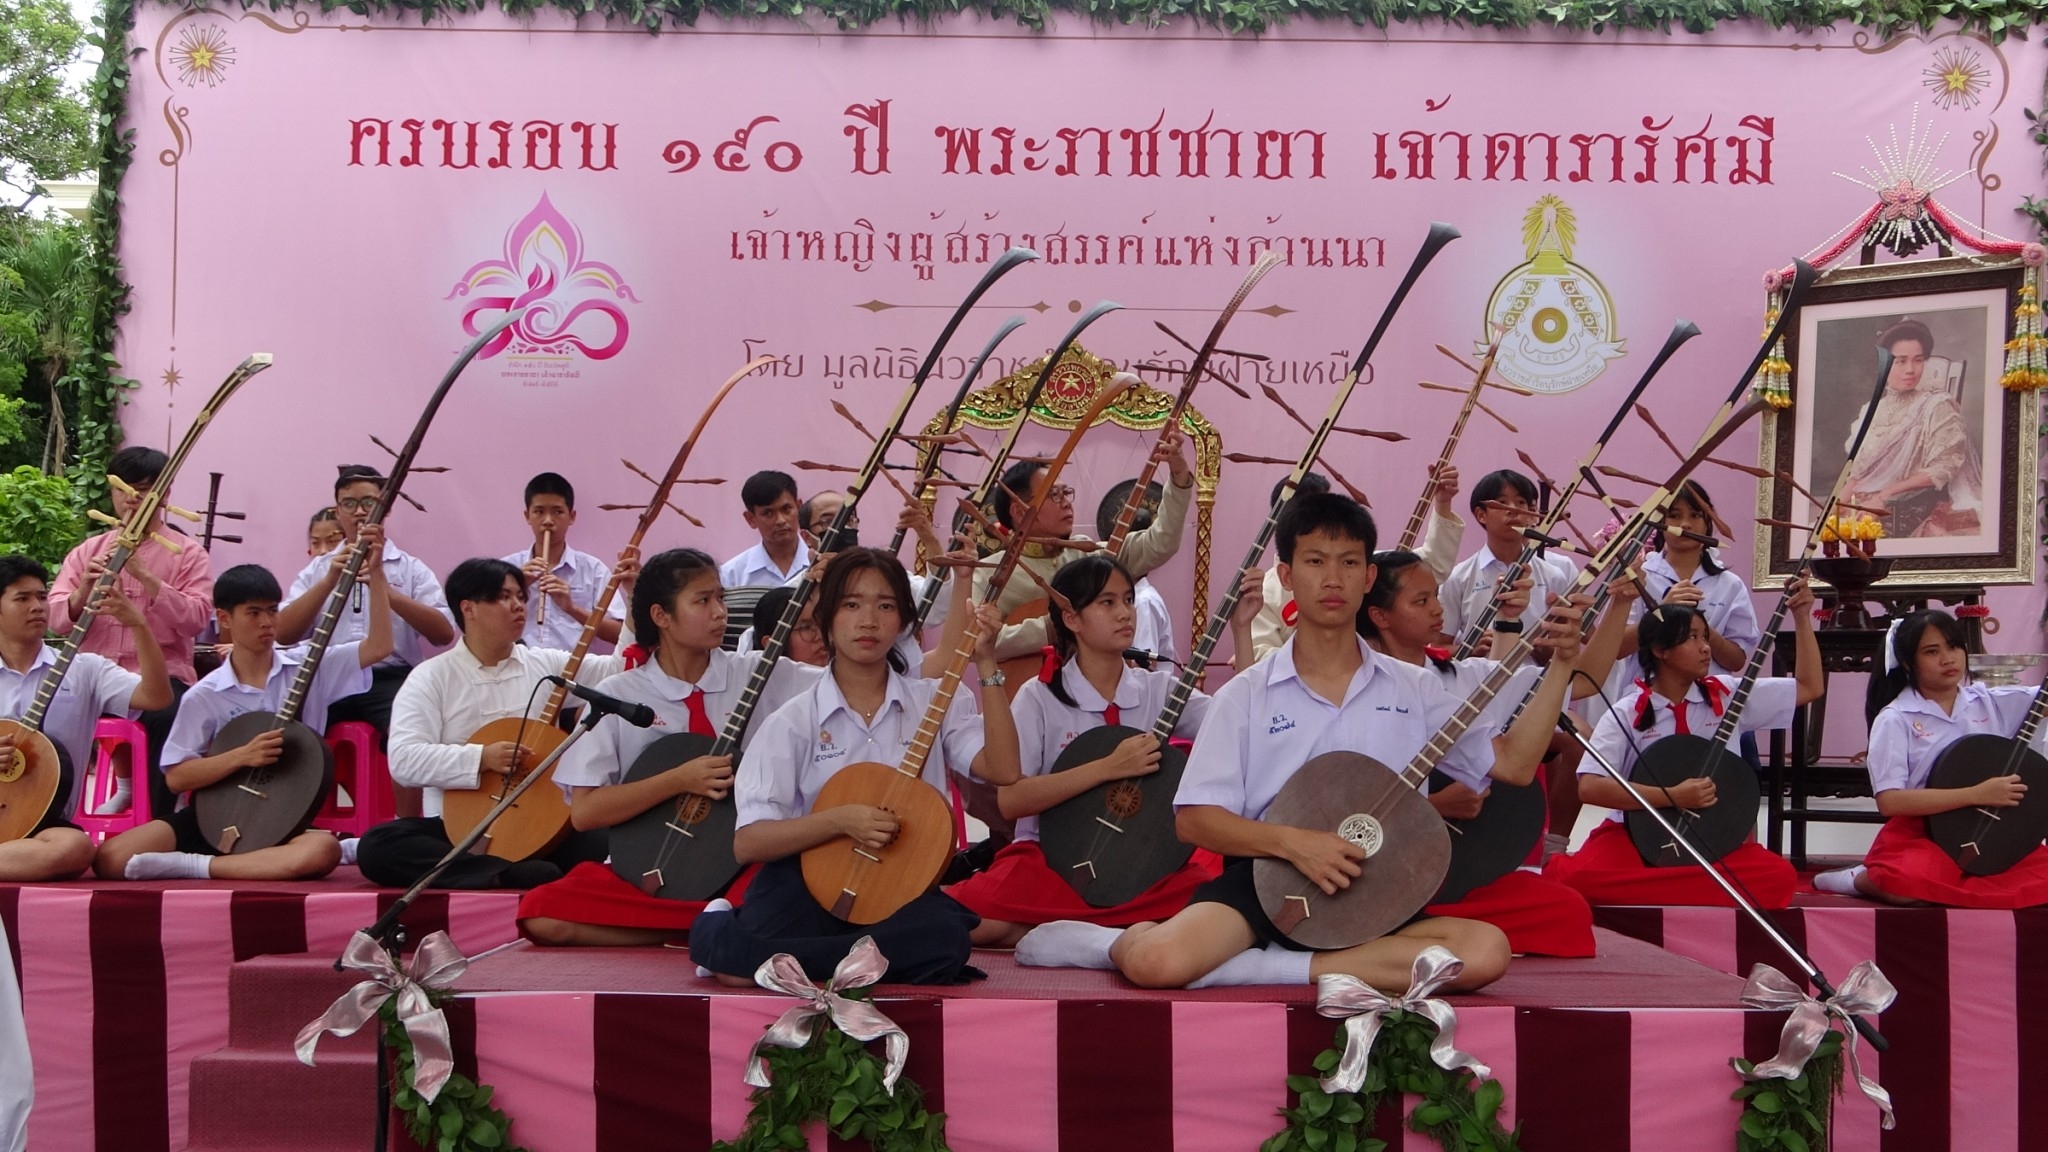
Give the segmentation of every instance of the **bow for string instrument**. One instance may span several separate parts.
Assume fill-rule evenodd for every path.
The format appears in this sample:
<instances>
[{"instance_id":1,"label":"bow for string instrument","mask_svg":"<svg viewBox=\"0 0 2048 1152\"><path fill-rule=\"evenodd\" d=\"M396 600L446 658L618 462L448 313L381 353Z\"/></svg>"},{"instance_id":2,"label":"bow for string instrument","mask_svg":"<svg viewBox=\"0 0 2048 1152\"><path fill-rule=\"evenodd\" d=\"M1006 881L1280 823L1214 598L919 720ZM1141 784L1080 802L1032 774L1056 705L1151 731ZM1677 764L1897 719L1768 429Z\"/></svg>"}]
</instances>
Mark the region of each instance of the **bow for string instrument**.
<instances>
[{"instance_id":1,"label":"bow for string instrument","mask_svg":"<svg viewBox=\"0 0 2048 1152\"><path fill-rule=\"evenodd\" d=\"M851 804L872 806L890 812L900 823L895 839L875 853L842 836L804 851L800 864L808 891L819 905L841 920L865 926L885 919L937 884L953 854L952 810L946 796L922 777L929 757L940 741L945 717L979 638L977 627L966 628L900 764L858 763L839 768L821 787L811 810L820 811ZM1047 481L1011 534L984 593L984 602L994 603L1019 562L1030 531L1048 499L1051 486L1094 419L1128 388L1104 389L1085 417L1074 425L1058 454L1047 463ZM1054 363L1079 332L1079 323L1055 351Z\"/></svg>"},{"instance_id":2,"label":"bow for string instrument","mask_svg":"<svg viewBox=\"0 0 2048 1152\"><path fill-rule=\"evenodd\" d=\"M284 732L279 758L269 765L243 768L193 793L192 802L204 840L226 855L281 845L304 830L333 786L333 754L319 734L297 720L367 552L363 541L353 543L318 617L296 673L276 713L250 712L235 718L219 731L209 751L213 756L228 752L271 730ZM447 370L418 419L410 437L396 457L366 524L380 525L395 502L427 432L451 387L485 345L526 313L521 309L509 313L472 341Z\"/></svg>"},{"instance_id":3,"label":"bow for string instrument","mask_svg":"<svg viewBox=\"0 0 2048 1152\"><path fill-rule=\"evenodd\" d=\"M1419 538L1431 502L1439 488L1441 471L1455 453L1473 411L1479 404L1481 394L1490 384L1488 378L1508 329L1502 329L1488 347L1443 448L1429 471L1423 490L1416 503L1396 545L1397 550L1412 551Z\"/></svg>"},{"instance_id":4,"label":"bow for string instrument","mask_svg":"<svg viewBox=\"0 0 2048 1152\"><path fill-rule=\"evenodd\" d=\"M1217 318L1190 366L1177 396L1162 425L1160 438L1179 426L1189 406L1196 386L1207 374L1207 366L1218 346L1224 331L1253 289L1281 260L1281 253L1269 250L1248 272ZM1105 546L1112 557L1118 557L1160 464L1155 454L1149 456L1119 513Z\"/></svg>"},{"instance_id":5,"label":"bow for string instrument","mask_svg":"<svg viewBox=\"0 0 2048 1152\"><path fill-rule=\"evenodd\" d=\"M1664 365L1686 341L1699 334L1699 329L1689 321L1678 318L1663 345L1583 458L1573 478L1554 500L1538 526L1538 532L1545 537L1552 534L1558 521L1566 514L1570 500L1575 496L1582 477L1591 468L1634 404ZM1498 615L1498 597L1490 600L1457 640L1452 653L1453 659L1469 658ZM1502 574L1499 585L1501 589L1509 588L1530 570L1543 545L1532 539ZM1747 377L1739 388L1748 386Z\"/></svg>"},{"instance_id":6,"label":"bow for string instrument","mask_svg":"<svg viewBox=\"0 0 2048 1152\"><path fill-rule=\"evenodd\" d=\"M617 875L649 895L676 900L706 900L724 889L741 870L731 846L737 823L736 803L730 794L720 800L684 793L610 829L610 866ZM625 781L644 779L701 756L732 756L737 771L743 739L797 620L817 584L807 570L771 631L759 638L759 654L741 694L716 738L680 733L661 738L644 750L626 772ZM1028 248L1012 248L994 263L955 310L902 395L888 425L881 431L836 516L820 537L818 555L839 550L846 526L861 498L881 474L889 447L899 438L911 406L938 363L947 343L984 293L1009 270L1039 257ZM993 341L982 354L984 360L996 347ZM1011 321L997 339L1016 327Z\"/></svg>"},{"instance_id":7,"label":"bow for string instrument","mask_svg":"<svg viewBox=\"0 0 2048 1152\"><path fill-rule=\"evenodd\" d=\"M990 507L1014 446L1042 392L1065 352L1083 330L1103 315L1122 307L1105 299L1097 303L1078 319L1068 335L1048 358L1020 403L1015 421L1002 431L994 452L988 456L987 468L982 479L956 508L951 525L951 539L957 541L966 530L970 517L968 509ZM936 603L941 588L940 581L934 580L927 583L919 602L913 627L922 627Z\"/></svg>"},{"instance_id":8,"label":"bow for string instrument","mask_svg":"<svg viewBox=\"0 0 2048 1152\"><path fill-rule=\"evenodd\" d=\"M568 687L556 685L537 718L506 717L486 723L466 741L473 746L513 742L518 749L511 771L481 770L476 788L444 790L442 820L449 843L458 843L488 817L500 800L569 737L555 722L568 699ZM570 809L561 789L544 781L527 790L495 819L471 850L517 862L552 850L570 830ZM668 500L692 451L720 405L742 380L776 359L765 355L753 358L725 380L711 398L641 512L626 548L638 549ZM614 570L591 609L561 675L565 681L574 681L618 590L621 578ZM641 641L651 646L656 637Z\"/></svg>"},{"instance_id":9,"label":"bow for string instrument","mask_svg":"<svg viewBox=\"0 0 2048 1152\"><path fill-rule=\"evenodd\" d=\"M1753 832L1760 793L1756 771L1730 748L1740 731L1740 720L1766 660L1774 647L1791 599L1789 590L1781 594L1711 737L1676 733L1662 737L1641 750L1630 772L1630 781L1645 792L1660 791L1669 799L1670 789L1691 779L1712 778L1716 801L1706 808L1673 808L1673 822L1682 828L1698 854L1708 860L1719 860L1743 844ZM1821 528L1833 511L1870 427L1874 409L1886 385L1893 356L1881 349L1871 401L1859 424L1834 483L1820 504L1793 574L1804 579L1819 541ZM1668 868L1691 863L1691 858L1652 814L1638 808L1623 813L1631 839L1645 863ZM1675 493L1684 483L1680 480L1664 488Z\"/></svg>"},{"instance_id":10,"label":"bow for string instrument","mask_svg":"<svg viewBox=\"0 0 2048 1152\"><path fill-rule=\"evenodd\" d=\"M47 713L96 617L99 600L112 588L135 551L152 536L175 553L180 546L155 535L152 527L160 510L171 510L192 519L196 516L166 504L176 474L221 407L246 381L273 365L270 353L253 353L236 366L200 408L149 492L139 494L139 504L125 520L113 521L117 527L114 544L105 555L103 573L80 601L84 606L48 670L44 673L30 706L20 720L0 720L0 733L13 736L13 751L0 765L0 843L20 839L34 830L60 795L68 797L67 776L78 767L65 764L69 754L61 752L41 731Z\"/></svg>"},{"instance_id":11,"label":"bow for string instrument","mask_svg":"<svg viewBox=\"0 0 2048 1152\"><path fill-rule=\"evenodd\" d=\"M1026 322L1022 316L1014 316L1007 319L965 371L961 383L946 408L939 426L942 436L953 428L960 408L987 360L1007 337ZM945 450L944 443L931 443L925 460L919 465L915 480L909 491L914 498L923 498L939 479ZM900 550L908 534L907 526L898 525L887 550L893 554Z\"/></svg>"}]
</instances>

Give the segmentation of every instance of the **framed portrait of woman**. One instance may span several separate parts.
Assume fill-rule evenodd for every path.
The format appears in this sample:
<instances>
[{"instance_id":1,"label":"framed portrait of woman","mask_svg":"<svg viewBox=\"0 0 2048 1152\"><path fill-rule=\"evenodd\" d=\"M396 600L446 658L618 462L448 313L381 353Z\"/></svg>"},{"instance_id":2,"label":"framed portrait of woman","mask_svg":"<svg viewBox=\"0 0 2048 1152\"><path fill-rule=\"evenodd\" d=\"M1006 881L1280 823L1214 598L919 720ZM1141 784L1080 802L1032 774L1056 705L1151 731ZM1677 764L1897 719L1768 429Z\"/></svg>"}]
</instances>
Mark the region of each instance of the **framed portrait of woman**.
<instances>
[{"instance_id":1,"label":"framed portrait of woman","mask_svg":"<svg viewBox=\"0 0 2048 1152\"><path fill-rule=\"evenodd\" d=\"M1764 419L1760 465L1774 473L1759 486L1759 515L1777 520L1810 524L1815 514L1813 502L1777 477L1788 474L1805 491L1823 497L1842 468L1871 396L1881 348L1893 356L1871 425L1842 490L1843 515L1874 515L1886 530L1877 553L1894 561L1883 586L2030 583L2035 579L2038 531L2038 396L2006 391L1999 383L2022 274L2018 260L1949 258L1836 269L1818 279L1788 331L1787 355L1793 371L1793 406ZM1790 572L1805 541L1799 530L1774 526L1758 555L1757 582Z\"/></svg>"}]
</instances>

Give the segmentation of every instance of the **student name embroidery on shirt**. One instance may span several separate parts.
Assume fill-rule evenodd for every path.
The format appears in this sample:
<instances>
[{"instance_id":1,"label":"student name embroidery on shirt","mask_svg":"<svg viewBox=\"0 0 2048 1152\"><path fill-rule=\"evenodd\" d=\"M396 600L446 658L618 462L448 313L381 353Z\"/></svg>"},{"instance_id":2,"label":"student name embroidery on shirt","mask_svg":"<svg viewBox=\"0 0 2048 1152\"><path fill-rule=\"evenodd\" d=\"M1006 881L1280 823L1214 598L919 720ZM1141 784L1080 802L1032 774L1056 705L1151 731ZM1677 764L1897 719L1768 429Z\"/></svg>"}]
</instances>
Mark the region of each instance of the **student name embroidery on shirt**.
<instances>
[{"instance_id":1,"label":"student name embroidery on shirt","mask_svg":"<svg viewBox=\"0 0 2048 1152\"><path fill-rule=\"evenodd\" d=\"M1271 717L1269 721L1269 735L1275 734L1295 728L1295 723L1282 712Z\"/></svg>"}]
</instances>

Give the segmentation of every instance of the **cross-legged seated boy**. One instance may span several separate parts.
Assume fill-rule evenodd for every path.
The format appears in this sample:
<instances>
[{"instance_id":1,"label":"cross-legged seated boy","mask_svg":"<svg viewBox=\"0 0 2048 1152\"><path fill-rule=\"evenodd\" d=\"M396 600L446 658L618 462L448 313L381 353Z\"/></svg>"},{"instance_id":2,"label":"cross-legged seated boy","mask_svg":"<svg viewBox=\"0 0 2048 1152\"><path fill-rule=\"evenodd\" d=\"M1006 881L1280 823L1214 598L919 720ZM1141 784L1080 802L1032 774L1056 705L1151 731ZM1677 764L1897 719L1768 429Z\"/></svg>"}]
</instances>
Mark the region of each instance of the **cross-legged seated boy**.
<instances>
[{"instance_id":1,"label":"cross-legged seated boy","mask_svg":"<svg viewBox=\"0 0 2048 1152\"><path fill-rule=\"evenodd\" d=\"M1264 823L1261 818L1290 777L1312 758L1330 751L1356 751L1400 772L1462 703L1436 675L1372 652L1354 629L1360 604L1374 580L1375 527L1367 510L1345 496L1326 493L1292 499L1281 516L1275 540L1284 584L1298 607L1295 635L1272 656L1234 677L1213 697L1175 799L1180 837L1227 858L1222 876L1197 890L1188 908L1163 923L1138 924L1121 931L1069 920L1029 931L1018 944L1017 959L1027 965L1115 968L1140 986L1167 988L1221 984L1304 983L1321 974L1346 973L1392 993L1407 989L1413 959L1430 944L1443 946L1465 962L1452 990L1481 988L1504 973L1510 958L1508 939L1493 925L1453 918L1417 918L1389 935L1343 950L1307 952L1280 933L1262 911L1253 882L1254 857L1284 859L1332 896L1362 875L1363 850L1335 834ZM1569 626L1550 630L1558 649L1533 701L1506 734L1484 719L1472 725L1446 755L1443 765L1483 773L1495 763L1533 765L1548 740L1548 726L1561 707L1577 648L1576 607L1559 608Z\"/></svg>"},{"instance_id":2,"label":"cross-legged seated boy","mask_svg":"<svg viewBox=\"0 0 2048 1152\"><path fill-rule=\"evenodd\" d=\"M216 735L234 718L250 712L276 712L304 664L305 651L280 648L275 642L282 591L274 575L259 565L239 565L223 573L214 583L213 598L219 632L233 646L227 659L187 691L166 743L163 761L167 786L175 793L187 793L222 780L240 769L276 763L284 745L282 731L264 733L246 744L215 754L209 752ZM196 811L188 804L174 813L115 836L101 846L93 864L101 879L313 879L328 874L342 859L339 844L329 832L312 829L276 846L223 856L202 835ZM371 617L364 640L328 646L306 693L297 719L318 734L324 731L331 702L364 691L371 680L369 668L391 652L392 634L383 568L372 560L362 570ZM365 525L373 558L382 530Z\"/></svg>"},{"instance_id":3,"label":"cross-legged seated boy","mask_svg":"<svg viewBox=\"0 0 2048 1152\"><path fill-rule=\"evenodd\" d=\"M115 588L96 607L135 631L134 656L140 673L125 670L112 660L90 652L78 652L43 715L40 730L70 763L64 765L57 791L41 821L23 838L0 844L0 882L39 882L74 878L92 863L93 846L86 834L66 819L76 808L85 770L91 763L93 729L102 712L122 714L169 706L174 696L162 651L144 623L143 612ZM0 555L0 718L20 719L28 713L58 653L44 642L49 619L49 573L40 563L24 555ZM15 736L0 732L0 765L10 761L18 750Z\"/></svg>"},{"instance_id":4,"label":"cross-legged seated boy","mask_svg":"<svg viewBox=\"0 0 2048 1152\"><path fill-rule=\"evenodd\" d=\"M885 980L903 983L954 983L964 975L977 917L945 894L929 891L873 925L853 925L820 905L805 886L800 857L811 848L846 839L871 852L887 847L901 828L895 815L880 807L852 803L817 809L820 791L842 767L860 762L901 765L939 689L939 682L905 677L895 646L914 614L908 577L897 558L877 548L841 550L824 570L817 614L832 656L824 674L770 717L756 737L733 789L739 816L733 851L741 863L762 863L738 910L709 906L690 927L690 953L697 963L731 984L747 984L759 965L777 953L792 954L813 979L825 980L861 936L872 936L889 963ZM920 773L926 785L943 790L947 771L971 772L1001 786L1020 778L1017 737L1003 692L986 692L987 712L979 717L965 692L953 696ZM992 645L999 619L986 604L976 613L981 637L973 655L984 685L1000 686Z\"/></svg>"}]
</instances>

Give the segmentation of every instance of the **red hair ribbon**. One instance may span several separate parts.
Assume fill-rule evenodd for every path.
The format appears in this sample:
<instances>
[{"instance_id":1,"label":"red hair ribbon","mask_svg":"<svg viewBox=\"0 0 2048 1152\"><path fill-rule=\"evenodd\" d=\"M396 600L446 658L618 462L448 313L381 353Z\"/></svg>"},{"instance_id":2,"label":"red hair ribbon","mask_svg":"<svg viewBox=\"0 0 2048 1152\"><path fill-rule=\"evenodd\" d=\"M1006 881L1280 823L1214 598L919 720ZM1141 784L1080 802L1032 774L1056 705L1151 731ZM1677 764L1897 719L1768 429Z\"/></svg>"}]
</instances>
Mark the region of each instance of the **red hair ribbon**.
<instances>
[{"instance_id":1,"label":"red hair ribbon","mask_svg":"<svg viewBox=\"0 0 2048 1152\"><path fill-rule=\"evenodd\" d=\"M1042 660L1041 667L1038 673L1038 678L1041 682L1049 684L1060 668L1061 664L1054 647L1048 645L1042 648Z\"/></svg>"},{"instance_id":2,"label":"red hair ribbon","mask_svg":"<svg viewBox=\"0 0 2048 1152\"><path fill-rule=\"evenodd\" d=\"M1286 626L1291 628L1296 626L1299 614L1298 603L1291 598L1282 608L1281 613L1283 622Z\"/></svg>"},{"instance_id":3,"label":"red hair ribbon","mask_svg":"<svg viewBox=\"0 0 2048 1152\"><path fill-rule=\"evenodd\" d=\"M650 651L637 642L620 650L625 669L630 670L643 665L650 659Z\"/></svg>"}]
</instances>

